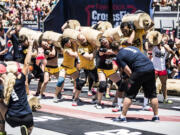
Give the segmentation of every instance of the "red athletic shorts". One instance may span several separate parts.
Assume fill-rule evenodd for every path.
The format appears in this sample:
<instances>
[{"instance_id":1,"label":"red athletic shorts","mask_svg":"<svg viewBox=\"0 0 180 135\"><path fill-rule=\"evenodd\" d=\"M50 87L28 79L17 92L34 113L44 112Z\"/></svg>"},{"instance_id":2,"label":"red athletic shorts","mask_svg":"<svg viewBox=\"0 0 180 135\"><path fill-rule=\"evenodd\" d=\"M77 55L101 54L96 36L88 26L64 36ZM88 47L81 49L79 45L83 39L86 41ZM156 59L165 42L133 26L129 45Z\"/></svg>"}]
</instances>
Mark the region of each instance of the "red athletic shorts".
<instances>
[{"instance_id":1,"label":"red athletic shorts","mask_svg":"<svg viewBox=\"0 0 180 135\"><path fill-rule=\"evenodd\" d=\"M167 70L163 70L161 71L155 70L155 75L159 76L163 76L167 75Z\"/></svg>"}]
</instances>

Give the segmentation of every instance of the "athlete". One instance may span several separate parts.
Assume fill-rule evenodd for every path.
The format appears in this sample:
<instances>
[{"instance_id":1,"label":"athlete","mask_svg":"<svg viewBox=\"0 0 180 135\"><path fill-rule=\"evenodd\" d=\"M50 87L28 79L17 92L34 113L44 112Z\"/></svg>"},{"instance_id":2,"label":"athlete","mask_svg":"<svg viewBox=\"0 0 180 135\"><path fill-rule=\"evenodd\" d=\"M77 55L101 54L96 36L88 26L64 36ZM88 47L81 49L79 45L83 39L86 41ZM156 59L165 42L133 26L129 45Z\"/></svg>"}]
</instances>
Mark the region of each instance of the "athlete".
<instances>
[{"instance_id":1,"label":"athlete","mask_svg":"<svg viewBox=\"0 0 180 135\"><path fill-rule=\"evenodd\" d=\"M44 53L47 61L47 64L45 68L44 75L44 80L41 86L39 98L44 99L42 98L46 98L47 97L43 94L46 88L46 86L48 82L49 81L51 76L55 76L57 78L59 77L59 73L58 60L58 54L60 52L56 49L55 48L55 47L51 41L48 41L42 40L40 44L43 49L44 49Z\"/></svg>"},{"instance_id":2,"label":"athlete","mask_svg":"<svg viewBox=\"0 0 180 135\"><path fill-rule=\"evenodd\" d=\"M156 31L152 31L149 33L152 33L152 36L149 36L148 40L149 42L149 50L153 51L152 52L152 60L155 70L155 76L157 80L158 76L160 80L162 85L161 89L163 93L164 100L162 101L165 103L171 104L174 102L171 100L167 99L167 87L166 89L167 81L168 77L166 67L166 58L168 53L171 53L178 61L178 58L171 48L165 42L161 42L163 39L160 33Z\"/></svg>"},{"instance_id":3,"label":"athlete","mask_svg":"<svg viewBox=\"0 0 180 135\"><path fill-rule=\"evenodd\" d=\"M105 93L107 89L107 83L106 79L108 78L112 81L117 84L118 88L118 90L117 92L119 96L118 101L118 105L116 107L118 112L119 111L121 110L122 97L123 95L121 87L121 79L119 74L113 69L113 65L112 62L115 55L112 55L112 50L110 49L109 48L112 41L112 39L111 38L101 37L100 41L101 45L97 52L96 57L96 64L98 73L99 85L99 89L97 99L98 100L96 105L95 106L96 108L101 109L103 108L101 102L104 91Z\"/></svg>"},{"instance_id":4,"label":"athlete","mask_svg":"<svg viewBox=\"0 0 180 135\"><path fill-rule=\"evenodd\" d=\"M63 87L64 82L66 77L66 75L68 75L75 80L78 78L79 74L79 73L76 68L75 65L75 58L79 57L78 56L76 49L76 42L74 41L70 41L72 40L68 37L64 37L61 41L61 43L63 50L63 61L61 65L59 73L59 77L56 85L56 90L54 100L55 103L58 103L60 99L61 101L62 96L61 92ZM76 88L76 83L74 80L74 88Z\"/></svg>"},{"instance_id":5,"label":"athlete","mask_svg":"<svg viewBox=\"0 0 180 135\"><path fill-rule=\"evenodd\" d=\"M123 121L123 122L127 121L126 118L127 111L131 104L133 99L135 98L141 86L143 87L143 90L145 94L145 97L150 99L152 106L154 114L154 116L152 119L153 121L157 121L159 120L158 111L158 101L156 93L156 89L155 78L154 68L152 62L143 54L142 54L138 48L132 46L128 47L122 48L118 42L116 42L111 44L110 43L110 47L116 56L116 60L118 64L118 66L124 70L124 71L128 76L129 77L128 82L128 87L126 91L125 92L125 96L123 104L123 108L122 113L119 117L114 119L116 121Z\"/></svg>"},{"instance_id":6,"label":"athlete","mask_svg":"<svg viewBox=\"0 0 180 135\"><path fill-rule=\"evenodd\" d=\"M144 52L144 49L142 49L146 47L143 47L143 37L146 33L147 32L143 29L136 29L134 24L132 23L134 22L123 22L120 27L122 32L124 36L125 37L121 39L127 38L124 40L123 47L132 46L134 46L138 48L141 52ZM143 110L151 110L151 109L148 105L148 100L145 96L144 98L144 103Z\"/></svg>"},{"instance_id":7,"label":"athlete","mask_svg":"<svg viewBox=\"0 0 180 135\"><path fill-rule=\"evenodd\" d=\"M1 75L1 86L3 86L4 86L4 92L1 91L3 90L3 88L1 87L0 92L1 93L0 100L0 134L5 135L6 135L5 128L5 121L7 121L10 126L14 127L21 126L21 131L22 135L30 135L32 131L33 127L33 117L32 112L28 103L27 98L25 83L26 79L26 76L28 72L28 69L32 54L32 50L33 44L31 40L28 48L28 52L25 59L24 66L21 72L16 72L15 74L11 73L8 73L6 76L6 67L1 64L0 63ZM4 97L3 98L2 94L3 93Z\"/></svg>"},{"instance_id":8,"label":"athlete","mask_svg":"<svg viewBox=\"0 0 180 135\"><path fill-rule=\"evenodd\" d=\"M94 59L96 50L92 45L88 43L84 35L83 34L79 34L78 36L78 40L80 43L80 45L78 47L78 54L80 61L79 66L80 70L80 74L78 79L76 79L76 90L75 95L72 106L77 106L78 104L78 98L81 91L86 82L87 78L89 79L89 89L88 93L91 89L93 84L93 82L97 82L97 78L98 78L97 74L97 70L95 66Z\"/></svg>"}]
</instances>

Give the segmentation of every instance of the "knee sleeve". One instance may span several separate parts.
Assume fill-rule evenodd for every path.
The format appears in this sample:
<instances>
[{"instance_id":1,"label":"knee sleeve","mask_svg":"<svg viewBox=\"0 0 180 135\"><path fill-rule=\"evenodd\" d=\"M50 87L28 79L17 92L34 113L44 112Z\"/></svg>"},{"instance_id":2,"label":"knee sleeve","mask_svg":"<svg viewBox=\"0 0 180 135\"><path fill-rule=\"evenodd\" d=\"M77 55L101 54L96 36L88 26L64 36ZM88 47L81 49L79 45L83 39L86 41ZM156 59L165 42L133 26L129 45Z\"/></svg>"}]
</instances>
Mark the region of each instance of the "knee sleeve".
<instances>
[{"instance_id":1,"label":"knee sleeve","mask_svg":"<svg viewBox=\"0 0 180 135\"><path fill-rule=\"evenodd\" d=\"M2 85L0 85L0 98L4 98L4 93L3 95L4 91L3 93L4 89L4 86Z\"/></svg>"},{"instance_id":2,"label":"knee sleeve","mask_svg":"<svg viewBox=\"0 0 180 135\"><path fill-rule=\"evenodd\" d=\"M121 84L123 84L121 80L120 79L117 83L116 81L116 85L118 86L118 91L123 92L121 91L125 91L124 90L122 86L124 86Z\"/></svg>"},{"instance_id":3,"label":"knee sleeve","mask_svg":"<svg viewBox=\"0 0 180 135\"><path fill-rule=\"evenodd\" d=\"M28 83L29 85L32 79L33 79L33 75L32 74L28 74Z\"/></svg>"},{"instance_id":4,"label":"knee sleeve","mask_svg":"<svg viewBox=\"0 0 180 135\"><path fill-rule=\"evenodd\" d=\"M78 90L82 90L82 88L86 82L85 80L77 79L76 80L76 89Z\"/></svg>"},{"instance_id":5,"label":"knee sleeve","mask_svg":"<svg viewBox=\"0 0 180 135\"><path fill-rule=\"evenodd\" d=\"M0 124L3 125L5 124L5 120L0 120Z\"/></svg>"},{"instance_id":6,"label":"knee sleeve","mask_svg":"<svg viewBox=\"0 0 180 135\"><path fill-rule=\"evenodd\" d=\"M105 92L107 88L107 84L106 81L100 81L99 88L99 92L103 93L104 92Z\"/></svg>"},{"instance_id":7,"label":"knee sleeve","mask_svg":"<svg viewBox=\"0 0 180 135\"><path fill-rule=\"evenodd\" d=\"M56 85L57 87L61 87L64 82L65 78L64 80L64 77L60 77L59 76L58 81Z\"/></svg>"},{"instance_id":8,"label":"knee sleeve","mask_svg":"<svg viewBox=\"0 0 180 135\"><path fill-rule=\"evenodd\" d=\"M42 84L44 80L44 73L41 73L40 76L40 80L39 80Z\"/></svg>"}]
</instances>

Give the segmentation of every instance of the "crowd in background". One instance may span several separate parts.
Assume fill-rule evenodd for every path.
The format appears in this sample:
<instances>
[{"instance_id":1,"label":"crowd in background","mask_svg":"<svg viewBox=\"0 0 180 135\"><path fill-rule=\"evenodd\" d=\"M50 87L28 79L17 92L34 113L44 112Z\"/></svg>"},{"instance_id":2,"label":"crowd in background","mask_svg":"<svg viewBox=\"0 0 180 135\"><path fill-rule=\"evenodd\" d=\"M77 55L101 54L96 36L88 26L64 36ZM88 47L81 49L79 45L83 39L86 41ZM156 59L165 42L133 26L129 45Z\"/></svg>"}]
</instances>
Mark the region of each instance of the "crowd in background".
<instances>
[{"instance_id":1,"label":"crowd in background","mask_svg":"<svg viewBox=\"0 0 180 135\"><path fill-rule=\"evenodd\" d=\"M178 4L180 1L178 0L153 0L153 7L154 7L156 11L162 11L160 10L164 7L168 8L169 6L169 10L173 11L177 11L178 9Z\"/></svg>"},{"instance_id":2,"label":"crowd in background","mask_svg":"<svg viewBox=\"0 0 180 135\"><path fill-rule=\"evenodd\" d=\"M87 33L92 37L95 30L98 33L104 32L103 29L99 29L100 23L103 24L102 20L90 28L84 30L89 30L94 32L83 32L83 27L80 27L80 23L73 23L75 24L79 24L77 31L76 28L67 36L62 35L59 49L53 39L43 39L42 34L36 43L33 40L27 36L29 34L20 35L20 30L22 30L22 26L20 24L25 20L38 20L40 15L41 20L47 16L56 1L52 0L31 0L27 1L23 0L18 1L5 2L5 6L10 8L3 8L2 16L0 24L0 61L7 63L7 61L14 61L18 67L14 76L14 93L9 93L12 97L15 92L19 94L17 100L17 95L9 100L9 104L15 106L18 102L18 112L21 115L17 116L16 109L7 108L14 118L19 118L19 116L24 116L28 117L30 122L24 122L25 118L19 120L15 125L11 125L12 127L21 126L21 130L27 128L30 135L33 125L33 116L27 101L27 97L26 93L29 94L29 88L30 80L33 78L39 79L37 90L35 95L40 99L46 99L46 95L44 93L47 85L52 76L55 76L57 80L53 102L57 103L61 101L65 80L67 75L71 77L74 82L74 86L72 100L72 106L77 106L80 101L79 96L87 80L89 81L89 91L88 96L92 96L92 102L94 101L96 109L103 109L102 98L103 94L110 89L108 79L117 86L116 95L112 103L113 108L112 111L115 112L121 111L123 98L124 98L123 108L121 116L117 118L117 121L122 121L126 122L126 115L128 107L136 96L142 84L145 95L143 109L149 109L148 104L149 98L152 103L154 114L153 121L159 120L158 111L158 101L156 94L155 77L159 77L162 85L163 103L171 104L174 102L167 98L167 92L166 85L167 77L175 79L180 79L180 40L174 37L174 31L166 31L166 33L160 33L156 31L150 31L153 27L153 22L142 29L138 29L131 21L121 23L118 29L122 32L122 36L116 41L115 37L111 36L103 36L97 41L101 44L93 46L95 39L92 43L86 36ZM62 27L62 32L66 29L75 26L70 24L70 19ZM97 95L93 94L93 83L98 83L98 88ZM63 61L59 68L58 57L59 53L63 54ZM16 25L9 28L6 34L3 27L12 25ZM71 36L78 32L77 38L72 41ZM122 47L126 48L122 56L119 55ZM22 70L19 63L26 65L22 68ZM26 102L26 108L21 109L21 108ZM18 92L18 90L22 92L23 97ZM147 25L147 20L142 23ZM156 34L147 35L152 32ZM0 74L6 74L6 70L4 72ZM5 129L3 129L2 133L5 133ZM123 93L125 93L125 98L123 97Z\"/></svg>"},{"instance_id":3,"label":"crowd in background","mask_svg":"<svg viewBox=\"0 0 180 135\"><path fill-rule=\"evenodd\" d=\"M8 0L6 1L1 1L0 4L0 20L1 20L4 27L8 27L14 24L22 24L24 20L25 21L37 21L37 22L41 21L46 17L57 2L57 0Z\"/></svg>"}]
</instances>

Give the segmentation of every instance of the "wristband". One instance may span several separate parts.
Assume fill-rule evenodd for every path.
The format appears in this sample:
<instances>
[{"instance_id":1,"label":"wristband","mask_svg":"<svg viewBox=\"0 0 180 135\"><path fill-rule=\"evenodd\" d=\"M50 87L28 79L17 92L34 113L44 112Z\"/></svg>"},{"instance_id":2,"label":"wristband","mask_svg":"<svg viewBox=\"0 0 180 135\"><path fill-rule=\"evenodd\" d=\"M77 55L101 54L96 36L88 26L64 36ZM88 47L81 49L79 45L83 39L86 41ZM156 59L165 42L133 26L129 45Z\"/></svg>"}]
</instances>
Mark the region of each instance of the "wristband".
<instances>
[{"instance_id":1,"label":"wristband","mask_svg":"<svg viewBox=\"0 0 180 135\"><path fill-rule=\"evenodd\" d=\"M49 55L50 52L46 50L44 53L45 55Z\"/></svg>"}]
</instances>

